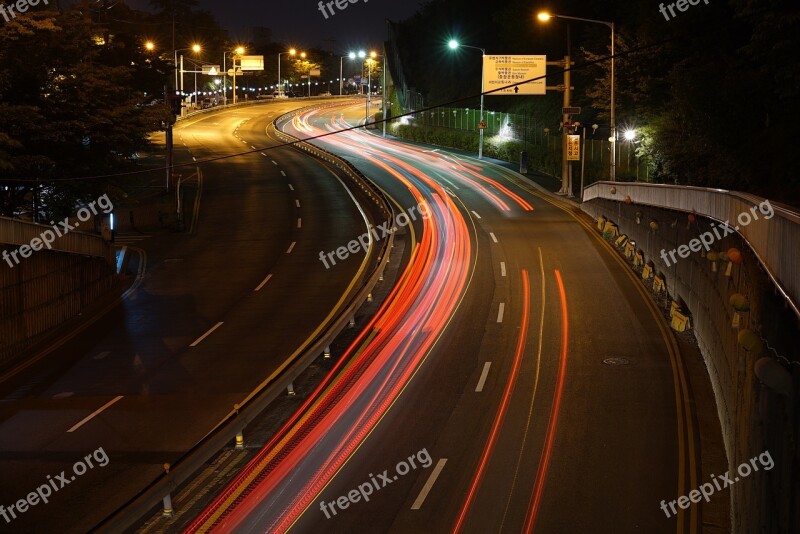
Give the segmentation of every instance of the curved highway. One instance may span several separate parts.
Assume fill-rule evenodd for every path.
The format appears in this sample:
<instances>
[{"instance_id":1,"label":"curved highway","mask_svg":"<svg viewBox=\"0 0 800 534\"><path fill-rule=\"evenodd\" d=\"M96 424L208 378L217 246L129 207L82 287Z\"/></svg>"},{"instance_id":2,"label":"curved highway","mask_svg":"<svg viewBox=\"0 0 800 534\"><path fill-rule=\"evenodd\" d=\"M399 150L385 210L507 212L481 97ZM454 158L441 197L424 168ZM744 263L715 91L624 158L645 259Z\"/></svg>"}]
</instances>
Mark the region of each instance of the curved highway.
<instances>
[{"instance_id":1,"label":"curved highway","mask_svg":"<svg viewBox=\"0 0 800 534\"><path fill-rule=\"evenodd\" d=\"M698 487L699 449L691 387L687 382L686 364L660 313L629 269L572 208L539 192L517 174L491 163L389 140L358 130L323 138L314 142L349 159L388 194L400 213L425 212L426 218L390 221L386 228L397 231L394 261L406 260L399 280L379 312L304 405L263 450L192 524L188 531L253 532L698 532L702 506L668 515L659 506ZM359 124L363 117L363 103L307 109L284 128L301 139Z\"/></svg>"}]
</instances>

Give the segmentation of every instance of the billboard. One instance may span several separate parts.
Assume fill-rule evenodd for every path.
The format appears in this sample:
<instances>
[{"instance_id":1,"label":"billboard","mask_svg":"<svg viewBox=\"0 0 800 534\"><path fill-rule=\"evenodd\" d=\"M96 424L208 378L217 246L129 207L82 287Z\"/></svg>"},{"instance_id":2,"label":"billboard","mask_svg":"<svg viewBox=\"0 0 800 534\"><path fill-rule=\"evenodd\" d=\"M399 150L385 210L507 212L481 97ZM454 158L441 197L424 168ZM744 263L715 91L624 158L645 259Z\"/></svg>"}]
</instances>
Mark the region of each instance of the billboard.
<instances>
[{"instance_id":1,"label":"billboard","mask_svg":"<svg viewBox=\"0 0 800 534\"><path fill-rule=\"evenodd\" d=\"M241 62L239 67L244 71L264 71L264 55L252 55L250 56L241 56Z\"/></svg>"},{"instance_id":2,"label":"billboard","mask_svg":"<svg viewBox=\"0 0 800 534\"><path fill-rule=\"evenodd\" d=\"M484 58L483 69L484 83L483 92L493 91L502 87L513 85L513 86L491 94L496 95L546 95L546 55L486 55ZM539 78L534 81L527 83L518 83L535 78Z\"/></svg>"}]
</instances>

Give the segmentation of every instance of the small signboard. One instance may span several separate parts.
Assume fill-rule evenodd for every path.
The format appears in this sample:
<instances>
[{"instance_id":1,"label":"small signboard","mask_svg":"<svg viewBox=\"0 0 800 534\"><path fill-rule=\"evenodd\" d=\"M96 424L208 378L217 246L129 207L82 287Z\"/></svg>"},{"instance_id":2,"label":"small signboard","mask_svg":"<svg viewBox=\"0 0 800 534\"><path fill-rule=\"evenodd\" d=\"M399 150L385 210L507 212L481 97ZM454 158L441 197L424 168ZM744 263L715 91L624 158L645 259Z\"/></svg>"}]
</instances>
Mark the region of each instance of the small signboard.
<instances>
[{"instance_id":1,"label":"small signboard","mask_svg":"<svg viewBox=\"0 0 800 534\"><path fill-rule=\"evenodd\" d=\"M508 86L507 88L491 93L495 95L546 95L546 55L485 55L483 65L484 83L483 92L493 91ZM536 80L526 83L521 83L532 79Z\"/></svg>"},{"instance_id":2,"label":"small signboard","mask_svg":"<svg viewBox=\"0 0 800 534\"><path fill-rule=\"evenodd\" d=\"M576 115L581 113L581 107L562 107L562 114L567 115Z\"/></svg>"},{"instance_id":3,"label":"small signboard","mask_svg":"<svg viewBox=\"0 0 800 534\"><path fill-rule=\"evenodd\" d=\"M483 130L487 129L487 124L485 120L483 120L479 122L478 129Z\"/></svg>"},{"instance_id":4,"label":"small signboard","mask_svg":"<svg viewBox=\"0 0 800 534\"><path fill-rule=\"evenodd\" d=\"M264 71L264 55L251 55L249 56L242 56L240 66L243 71Z\"/></svg>"},{"instance_id":5,"label":"small signboard","mask_svg":"<svg viewBox=\"0 0 800 534\"><path fill-rule=\"evenodd\" d=\"M580 161L580 135L571 134L567 136L567 161Z\"/></svg>"},{"instance_id":6,"label":"small signboard","mask_svg":"<svg viewBox=\"0 0 800 534\"><path fill-rule=\"evenodd\" d=\"M203 75L216 76L220 74L221 70L219 65L202 65L202 71Z\"/></svg>"},{"instance_id":7,"label":"small signboard","mask_svg":"<svg viewBox=\"0 0 800 534\"><path fill-rule=\"evenodd\" d=\"M314 76L319 77L321 74L321 70L319 69L312 69L309 74L312 76Z\"/></svg>"}]
</instances>

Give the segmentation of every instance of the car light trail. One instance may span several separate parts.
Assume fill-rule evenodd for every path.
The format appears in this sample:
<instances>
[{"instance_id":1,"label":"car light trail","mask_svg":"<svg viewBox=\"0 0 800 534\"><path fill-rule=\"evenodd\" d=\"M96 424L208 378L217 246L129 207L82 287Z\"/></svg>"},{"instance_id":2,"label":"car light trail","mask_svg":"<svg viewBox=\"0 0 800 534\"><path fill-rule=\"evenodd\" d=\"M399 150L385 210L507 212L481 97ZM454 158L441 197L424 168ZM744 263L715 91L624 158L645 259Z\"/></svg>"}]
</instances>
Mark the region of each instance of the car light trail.
<instances>
[{"instance_id":1,"label":"car light trail","mask_svg":"<svg viewBox=\"0 0 800 534\"><path fill-rule=\"evenodd\" d=\"M542 451L534 487L524 529L525 533L529 534L534 531L535 523L540 504L554 442L565 380L568 351L568 315L566 295L564 286L560 271L554 270L558 285L562 312L562 332L560 362L558 378L551 411L545 446Z\"/></svg>"},{"instance_id":2,"label":"car light trail","mask_svg":"<svg viewBox=\"0 0 800 534\"><path fill-rule=\"evenodd\" d=\"M357 153L402 182L420 205L425 205L430 216L422 220L422 234L399 281L374 318L349 348L331 372L293 417L186 531L188 532L227 531L246 525L262 530L285 532L299 518L387 412L421 364L458 307L473 267L471 236L465 221L454 202L437 183L421 171L396 158L384 162L362 146ZM299 130L312 130L306 114L295 118L292 125ZM297 472L307 473L304 477L289 476Z\"/></svg>"},{"instance_id":3,"label":"car light trail","mask_svg":"<svg viewBox=\"0 0 800 534\"><path fill-rule=\"evenodd\" d=\"M507 381L501 404L499 408L479 463L478 469L473 479L465 502L453 529L453 533L460 532L482 479L496 442L512 396L521 364L524 355L530 316L530 297L529 278L527 270L522 270L522 295L523 305L520 332L515 353L515 358L511 373Z\"/></svg>"}]
</instances>

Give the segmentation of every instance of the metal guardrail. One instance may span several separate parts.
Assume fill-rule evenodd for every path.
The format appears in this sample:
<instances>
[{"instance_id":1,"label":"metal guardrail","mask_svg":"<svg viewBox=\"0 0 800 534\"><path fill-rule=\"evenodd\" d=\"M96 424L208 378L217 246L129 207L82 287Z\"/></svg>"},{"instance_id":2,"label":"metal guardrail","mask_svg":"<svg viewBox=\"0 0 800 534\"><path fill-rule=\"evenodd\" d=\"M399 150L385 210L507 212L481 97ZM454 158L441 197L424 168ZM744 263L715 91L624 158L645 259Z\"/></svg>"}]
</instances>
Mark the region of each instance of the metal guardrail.
<instances>
[{"instance_id":1,"label":"metal guardrail","mask_svg":"<svg viewBox=\"0 0 800 534\"><path fill-rule=\"evenodd\" d=\"M300 100L304 101L313 100L324 100L344 98L350 97L352 95L346 95L340 96L339 95L328 97L317 96L307 97L297 97L290 99L260 99L248 100L244 102L237 102L237 104L230 104L214 106L203 110L198 110L176 118L176 123L198 116L214 112L247 107L262 104L269 104L279 102L295 101Z\"/></svg>"},{"instance_id":2,"label":"metal guardrail","mask_svg":"<svg viewBox=\"0 0 800 534\"><path fill-rule=\"evenodd\" d=\"M101 236L77 231L70 231L61 237L57 237L50 245L51 249L56 251L103 258L109 261L113 261L113 249ZM48 230L53 233L53 227L6 217L0 217L0 244L20 246L29 245L33 239L41 239L42 233ZM48 250L46 246L41 250Z\"/></svg>"},{"instance_id":3,"label":"metal guardrail","mask_svg":"<svg viewBox=\"0 0 800 534\"><path fill-rule=\"evenodd\" d=\"M717 189L673 185L619 182L597 182L584 189L584 201L599 198L616 201L625 201L627 197L634 203L687 212L722 222L729 222L748 243L774 283L796 315L800 318L800 213L787 207L769 203L775 213L769 220L756 208L757 220L751 210L769 200L751 194ZM749 213L751 222L744 224L739 220L740 214Z\"/></svg>"},{"instance_id":4,"label":"metal guardrail","mask_svg":"<svg viewBox=\"0 0 800 534\"><path fill-rule=\"evenodd\" d=\"M275 379L249 395L247 401L236 409L235 413L222 420L203 438L172 465L167 473L163 474L103 521L91 529L92 532L114 533L127 531L161 502L166 495L170 494L199 470L217 453L235 440L236 436L277 398L332 342L348 325L350 319L367 299L382 275L387 263L387 258L393 246L393 233L382 245L373 271L364 275L366 279L361 288L342 311L339 317L300 355ZM388 201L378 189L371 185L368 179L351 164L326 151L308 145L304 150L331 163L341 169L346 175L359 184L359 188L381 208L381 213L391 219L394 213ZM285 121L288 115L295 116L296 111L280 117L273 122L280 137L296 141L300 145L304 144L294 137L279 131L277 125Z\"/></svg>"}]
</instances>

